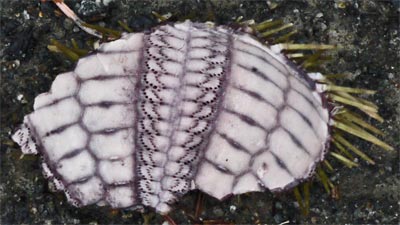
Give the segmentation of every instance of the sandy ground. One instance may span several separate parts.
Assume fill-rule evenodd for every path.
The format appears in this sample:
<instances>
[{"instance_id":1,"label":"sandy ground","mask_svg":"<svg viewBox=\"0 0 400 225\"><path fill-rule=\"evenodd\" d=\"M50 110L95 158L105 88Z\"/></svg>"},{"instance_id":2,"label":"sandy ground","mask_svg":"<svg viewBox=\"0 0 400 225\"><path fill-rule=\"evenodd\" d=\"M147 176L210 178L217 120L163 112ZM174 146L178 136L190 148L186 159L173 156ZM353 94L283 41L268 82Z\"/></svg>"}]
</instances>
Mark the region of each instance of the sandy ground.
<instances>
[{"instance_id":1,"label":"sandy ground","mask_svg":"<svg viewBox=\"0 0 400 225\"><path fill-rule=\"evenodd\" d=\"M330 175L339 188L340 200L334 200L323 191L322 185L315 181L311 193L311 214L307 217L302 216L291 192L275 196L269 193L255 193L232 197L220 203L206 195L201 220L215 220L241 224L266 223L278 224L283 222L313 224L337 224L348 223L399 224L399 177L400 117L399 101L400 97L399 34L399 1L349 0L236 1L199 0L175 1L113 1L109 6L99 7L81 0L65 1L87 21L117 29L117 20L123 20L137 32L154 26L157 22L151 14L152 9L162 14L171 12L177 20L188 18L194 21L214 20L221 24L226 24L238 16L259 21L270 18L282 18L287 22L293 22L300 33L295 38L297 42L339 44L345 48L333 55L333 61L326 67L333 73L350 73L349 78L343 81L347 86L375 89L379 93L369 99L380 106L382 115L386 120L382 125L370 120L387 134L383 140L395 147L396 151L388 152L354 138L354 143L374 158L377 164L373 166L360 161L360 167L355 169L344 168L340 163L334 163L336 170ZM149 210L144 214L127 210L112 210L108 208L92 206L79 209L70 206L62 193L52 193L53 188L42 176L39 156L24 156L10 139L10 134L22 120L23 115L32 111L33 98L40 93L46 91L57 74L72 69L74 65L62 56L49 52L47 46L52 38L65 42L73 38L82 45L93 38L82 32L62 15L55 13L52 4L37 5L39 1L1 1L0 48L1 82L1 178L0 189L1 211L1 224L65 224L99 224L103 223L124 224L161 223L165 220ZM177 224L194 223L191 219L199 192L188 193L176 206L176 210L169 214Z\"/></svg>"}]
</instances>

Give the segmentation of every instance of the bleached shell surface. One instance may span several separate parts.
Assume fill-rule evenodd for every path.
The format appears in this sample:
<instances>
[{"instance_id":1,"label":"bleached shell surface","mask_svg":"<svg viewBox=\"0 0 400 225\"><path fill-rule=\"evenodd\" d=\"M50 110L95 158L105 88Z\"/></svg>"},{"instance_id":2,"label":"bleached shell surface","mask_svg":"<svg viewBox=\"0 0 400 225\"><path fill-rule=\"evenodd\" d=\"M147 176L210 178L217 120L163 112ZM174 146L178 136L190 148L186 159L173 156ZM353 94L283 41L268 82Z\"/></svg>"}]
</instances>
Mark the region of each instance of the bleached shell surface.
<instances>
[{"instance_id":1,"label":"bleached shell surface","mask_svg":"<svg viewBox=\"0 0 400 225\"><path fill-rule=\"evenodd\" d=\"M310 176L317 163L323 159L327 141L329 137L328 126L329 115L313 85L303 72L288 63L283 55L259 43L247 34L237 33L228 28L187 22L161 26L148 34L140 33L125 34L121 39L102 45L96 53L80 59L74 71L58 75L49 92L39 95L35 100L33 112L24 118L24 123L12 138L21 146L24 153L40 153L44 158L43 168L46 174L60 190L64 190L70 202L78 206L96 203L100 205L107 204L115 208L133 207L143 205L155 208L158 212L168 213L171 204L180 196L193 189L198 189L218 199L231 195L267 189L277 191L291 187Z\"/></svg>"}]
</instances>

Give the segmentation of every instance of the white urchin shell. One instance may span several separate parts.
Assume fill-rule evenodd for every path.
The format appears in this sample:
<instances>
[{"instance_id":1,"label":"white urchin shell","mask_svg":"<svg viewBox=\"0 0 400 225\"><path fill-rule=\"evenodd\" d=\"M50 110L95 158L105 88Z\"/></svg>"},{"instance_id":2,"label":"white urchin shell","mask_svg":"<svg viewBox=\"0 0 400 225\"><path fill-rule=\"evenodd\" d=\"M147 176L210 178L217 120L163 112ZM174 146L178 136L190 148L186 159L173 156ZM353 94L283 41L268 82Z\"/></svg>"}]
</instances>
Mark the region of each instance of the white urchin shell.
<instances>
[{"instance_id":1,"label":"white urchin shell","mask_svg":"<svg viewBox=\"0 0 400 225\"><path fill-rule=\"evenodd\" d=\"M212 27L207 24L187 22L161 26L148 33L136 33L126 34L120 39L103 45L93 54L79 60L74 71L58 75L49 92L39 95L35 100L33 112L24 118L24 123L13 137L27 155L39 153L44 157L44 172L67 194L69 201L78 206L96 203L100 205L107 204L115 208L133 207L143 205L155 208L158 212L167 213L171 204L180 196L193 189L198 189L218 199L234 194L266 190L279 191L289 188L310 177L317 163L323 159L329 137L329 114L323 103L321 95L317 93L315 84L307 74L294 66L280 53L280 49L264 46L247 34L237 32L225 27Z\"/></svg>"}]
</instances>

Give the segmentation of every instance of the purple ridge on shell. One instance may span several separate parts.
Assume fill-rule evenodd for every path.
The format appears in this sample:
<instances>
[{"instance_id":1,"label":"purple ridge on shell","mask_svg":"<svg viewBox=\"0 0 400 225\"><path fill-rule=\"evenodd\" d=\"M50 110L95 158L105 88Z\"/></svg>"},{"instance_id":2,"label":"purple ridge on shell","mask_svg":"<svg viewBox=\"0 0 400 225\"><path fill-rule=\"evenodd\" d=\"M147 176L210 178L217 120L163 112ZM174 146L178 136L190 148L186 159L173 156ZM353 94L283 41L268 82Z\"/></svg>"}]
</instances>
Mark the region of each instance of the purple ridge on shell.
<instances>
[{"instance_id":1,"label":"purple ridge on shell","mask_svg":"<svg viewBox=\"0 0 400 225\"><path fill-rule=\"evenodd\" d=\"M329 112L323 104L322 97L316 90L315 84L306 73L288 61L277 46L268 47L253 39L251 35L234 31L230 28L187 21L183 23L160 26L148 33L130 33L115 41L103 44L95 53L79 60L74 71L58 75L52 85L51 90L36 97L33 112L25 117L23 126L12 136L26 154L39 154L43 156L43 171L54 182L59 190L63 190L72 204L82 206L90 204L109 205L114 208L149 206L161 213L170 211L172 203L190 190L198 189L218 199L231 195L263 190L280 191L292 187L301 181L310 177L317 163L324 158L329 138Z\"/></svg>"}]
</instances>

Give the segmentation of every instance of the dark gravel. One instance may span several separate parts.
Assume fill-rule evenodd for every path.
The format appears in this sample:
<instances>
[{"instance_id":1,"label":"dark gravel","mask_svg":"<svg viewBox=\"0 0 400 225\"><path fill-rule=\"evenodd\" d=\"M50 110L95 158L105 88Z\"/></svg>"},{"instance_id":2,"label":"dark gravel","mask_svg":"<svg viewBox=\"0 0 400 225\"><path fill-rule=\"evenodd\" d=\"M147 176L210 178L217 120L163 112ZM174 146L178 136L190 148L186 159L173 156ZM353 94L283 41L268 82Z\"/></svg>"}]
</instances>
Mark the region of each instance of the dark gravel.
<instances>
[{"instance_id":1,"label":"dark gravel","mask_svg":"<svg viewBox=\"0 0 400 225\"><path fill-rule=\"evenodd\" d=\"M396 148L395 152L387 152L367 143L354 139L353 143L373 157L376 162L374 166L361 162L360 168L348 169L335 162L336 171L330 175L339 186L340 200L334 200L325 193L317 181L312 185L310 217L302 216L291 192L275 196L269 193L256 193L236 196L221 202L206 196L201 217L203 221L211 220L245 224L264 223L278 224L283 222L313 224L366 224L399 224L399 189L400 183L398 150L400 146L400 75L399 0L380 1L376 0L295 0L288 1L188 0L131 1L123 0L97 5L89 0L65 0L67 4L82 16L84 20L114 28L118 27L118 20L124 21L137 32L157 24L150 11L173 14L172 20L190 19L194 21L213 20L224 25L238 16L259 21L269 18L282 18L287 22L293 22L299 31L296 42L340 44L344 49L333 55L333 61L326 67L333 73L349 73L353 74L343 83L350 86L374 89L379 93L369 99L381 106L381 115L387 120L381 124L370 121L386 133L384 140ZM47 47L52 37L67 43L72 37L83 47L88 42L95 39L81 31L62 15L55 13L53 3L38 4L35 0L16 1L0 1L1 129L1 176L0 193L1 209L0 224L122 224L163 223L164 218L150 211L143 214L126 210L112 210L108 208L92 206L79 209L70 206L62 193L53 193L52 188L42 176L39 156L24 156L10 139L10 134L22 120L24 114L31 112L34 97L40 93L48 91L51 83L57 74L71 69L75 65L62 56L48 51ZM176 206L176 210L169 215L178 224L191 223L198 192L188 193ZM39 16L40 10L44 16Z\"/></svg>"}]
</instances>

